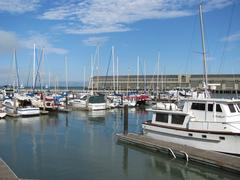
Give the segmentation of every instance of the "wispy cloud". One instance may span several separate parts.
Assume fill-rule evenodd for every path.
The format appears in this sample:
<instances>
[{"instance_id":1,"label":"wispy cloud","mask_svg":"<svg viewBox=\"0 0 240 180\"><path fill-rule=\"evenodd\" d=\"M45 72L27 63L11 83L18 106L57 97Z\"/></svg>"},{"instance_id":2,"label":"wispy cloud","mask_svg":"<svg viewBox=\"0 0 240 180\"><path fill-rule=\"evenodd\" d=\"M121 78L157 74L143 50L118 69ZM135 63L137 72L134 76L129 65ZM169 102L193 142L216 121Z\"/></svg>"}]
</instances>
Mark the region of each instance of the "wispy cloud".
<instances>
[{"instance_id":1,"label":"wispy cloud","mask_svg":"<svg viewBox=\"0 0 240 180\"><path fill-rule=\"evenodd\" d=\"M36 44L36 47L39 48L44 48L44 49L46 53L63 54L67 54L68 51L66 49L54 47L54 46L50 41L48 36L46 35L36 33L32 33L28 38L23 39L21 45L26 48L31 49L33 48L33 44Z\"/></svg>"},{"instance_id":2,"label":"wispy cloud","mask_svg":"<svg viewBox=\"0 0 240 180\"><path fill-rule=\"evenodd\" d=\"M40 6L40 0L0 0L0 12L3 11L1 12L18 13L23 13L33 11Z\"/></svg>"},{"instance_id":3,"label":"wispy cloud","mask_svg":"<svg viewBox=\"0 0 240 180\"><path fill-rule=\"evenodd\" d=\"M19 45L18 39L15 33L13 32L11 32L0 30L0 53L10 53L8 52L13 50L13 49L18 47Z\"/></svg>"},{"instance_id":4,"label":"wispy cloud","mask_svg":"<svg viewBox=\"0 0 240 180\"><path fill-rule=\"evenodd\" d=\"M33 33L27 37L21 37L16 34L13 32L6 31L2 30L0 30L0 40L1 38L0 45L0 53L7 53L15 48L23 48L32 49L33 47L34 42L38 48L44 48L46 53L62 54L66 54L68 52L66 49L54 47L54 46L50 41L48 37L48 36L36 33Z\"/></svg>"},{"instance_id":5,"label":"wispy cloud","mask_svg":"<svg viewBox=\"0 0 240 180\"><path fill-rule=\"evenodd\" d=\"M240 32L236 32L238 33L235 33L221 39L221 41L226 41L231 42L236 41L240 41Z\"/></svg>"},{"instance_id":6,"label":"wispy cloud","mask_svg":"<svg viewBox=\"0 0 240 180\"><path fill-rule=\"evenodd\" d=\"M82 42L86 45L88 46L92 46L103 45L108 39L108 37L90 37L86 39L85 38Z\"/></svg>"},{"instance_id":7,"label":"wispy cloud","mask_svg":"<svg viewBox=\"0 0 240 180\"><path fill-rule=\"evenodd\" d=\"M72 34L88 34L114 32L120 32L127 31L131 30L130 24L140 21L150 19L160 19L181 17L190 15L195 14L194 9L196 10L196 6L199 5L199 0L131 0L133 1L125 0L84 0L80 2L76 0L69 1L64 1L60 4L54 7L49 9L39 16L40 19L49 20L55 20L61 22L57 27L67 33ZM205 4L206 10L210 11L216 9L220 9L233 3L233 0L208 0Z\"/></svg>"}]
</instances>

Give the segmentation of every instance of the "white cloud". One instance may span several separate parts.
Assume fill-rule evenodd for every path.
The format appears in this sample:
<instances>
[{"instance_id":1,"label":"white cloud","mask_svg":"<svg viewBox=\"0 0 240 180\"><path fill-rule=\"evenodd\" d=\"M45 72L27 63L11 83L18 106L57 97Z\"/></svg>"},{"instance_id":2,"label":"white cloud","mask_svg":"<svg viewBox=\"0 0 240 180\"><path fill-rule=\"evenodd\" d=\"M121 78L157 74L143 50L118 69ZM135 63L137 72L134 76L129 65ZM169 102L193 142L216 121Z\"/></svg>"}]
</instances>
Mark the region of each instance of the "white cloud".
<instances>
[{"instance_id":1,"label":"white cloud","mask_svg":"<svg viewBox=\"0 0 240 180\"><path fill-rule=\"evenodd\" d=\"M227 42L239 41L240 39L240 32L236 32L238 33L235 33L221 39L221 41L229 41Z\"/></svg>"},{"instance_id":2,"label":"white cloud","mask_svg":"<svg viewBox=\"0 0 240 180\"><path fill-rule=\"evenodd\" d=\"M158 19L173 18L187 16L191 15L196 13L197 7L199 4L199 0L130 0L84 0L80 2L76 0L72 0L70 1L63 1L55 7L49 9L40 16L39 17L40 19L51 20L55 20L65 23L58 26L67 33L72 34L91 34L95 33L118 32L128 31L132 29L128 25L142 20L153 19ZM220 9L233 3L233 0L208 0L205 4L205 10L210 11L216 9Z\"/></svg>"},{"instance_id":3,"label":"white cloud","mask_svg":"<svg viewBox=\"0 0 240 180\"><path fill-rule=\"evenodd\" d=\"M54 45L50 42L49 38L45 35L43 35L35 33L32 34L28 37L22 37L16 36L18 35L13 32L5 31L4 30L0 30L0 53L9 53L9 51L11 51L15 48L21 47L22 48L32 49L33 47L34 42L38 48L44 48L46 53L63 54L67 54L68 51L66 49L54 47Z\"/></svg>"},{"instance_id":4,"label":"white cloud","mask_svg":"<svg viewBox=\"0 0 240 180\"><path fill-rule=\"evenodd\" d=\"M18 13L23 13L33 11L40 5L40 0L0 0L0 12L3 11L1 12Z\"/></svg>"},{"instance_id":5,"label":"white cloud","mask_svg":"<svg viewBox=\"0 0 240 180\"><path fill-rule=\"evenodd\" d=\"M13 49L18 47L19 45L19 44L16 34L13 32L11 32L0 30L0 53L10 53L8 52L13 51Z\"/></svg>"},{"instance_id":6,"label":"white cloud","mask_svg":"<svg viewBox=\"0 0 240 180\"><path fill-rule=\"evenodd\" d=\"M44 49L46 53L63 54L67 54L68 51L66 49L54 47L52 43L50 42L49 38L45 35L40 34L36 33L34 33L27 38L23 39L21 45L26 48L31 49L32 49L34 44L36 44L36 47L39 48L44 48Z\"/></svg>"},{"instance_id":7,"label":"white cloud","mask_svg":"<svg viewBox=\"0 0 240 180\"><path fill-rule=\"evenodd\" d=\"M95 46L104 44L108 39L108 37L90 37L87 39L83 40L83 43L88 46Z\"/></svg>"}]
</instances>

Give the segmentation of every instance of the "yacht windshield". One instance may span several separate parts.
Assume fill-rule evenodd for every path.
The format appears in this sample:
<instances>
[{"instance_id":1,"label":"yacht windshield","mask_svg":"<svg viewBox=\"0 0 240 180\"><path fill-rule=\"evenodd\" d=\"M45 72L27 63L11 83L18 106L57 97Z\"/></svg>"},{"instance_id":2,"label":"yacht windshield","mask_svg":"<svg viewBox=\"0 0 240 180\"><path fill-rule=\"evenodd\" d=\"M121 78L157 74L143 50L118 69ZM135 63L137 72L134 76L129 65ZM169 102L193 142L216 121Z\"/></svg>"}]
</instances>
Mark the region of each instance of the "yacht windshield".
<instances>
[{"instance_id":1,"label":"yacht windshield","mask_svg":"<svg viewBox=\"0 0 240 180\"><path fill-rule=\"evenodd\" d=\"M229 109L231 113L235 113L236 111L236 110L233 104L228 104Z\"/></svg>"},{"instance_id":2,"label":"yacht windshield","mask_svg":"<svg viewBox=\"0 0 240 180\"><path fill-rule=\"evenodd\" d=\"M237 107L239 113L240 111L240 103L236 104L238 108Z\"/></svg>"}]
</instances>

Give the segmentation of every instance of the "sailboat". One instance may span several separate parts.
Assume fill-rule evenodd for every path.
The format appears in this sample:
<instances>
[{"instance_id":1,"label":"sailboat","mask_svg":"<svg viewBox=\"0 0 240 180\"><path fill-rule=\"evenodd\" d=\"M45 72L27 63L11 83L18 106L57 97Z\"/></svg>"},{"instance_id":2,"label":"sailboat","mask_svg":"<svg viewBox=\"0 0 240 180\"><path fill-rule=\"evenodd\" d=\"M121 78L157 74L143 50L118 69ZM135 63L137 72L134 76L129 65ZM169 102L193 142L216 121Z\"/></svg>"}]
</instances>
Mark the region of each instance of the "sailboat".
<instances>
[{"instance_id":1,"label":"sailboat","mask_svg":"<svg viewBox=\"0 0 240 180\"><path fill-rule=\"evenodd\" d=\"M163 110L159 110L149 109L148 111L152 112L152 119L142 124L143 131L144 135L157 139L161 139L161 140L194 147L201 149L226 153L240 155L240 100L228 99L223 99L209 98L207 90L208 86L206 64L206 57L204 39L202 8L201 4L199 8L200 16L203 56L204 72L204 76L205 98L190 98L185 101L182 109L173 109L171 108Z\"/></svg>"}]
</instances>

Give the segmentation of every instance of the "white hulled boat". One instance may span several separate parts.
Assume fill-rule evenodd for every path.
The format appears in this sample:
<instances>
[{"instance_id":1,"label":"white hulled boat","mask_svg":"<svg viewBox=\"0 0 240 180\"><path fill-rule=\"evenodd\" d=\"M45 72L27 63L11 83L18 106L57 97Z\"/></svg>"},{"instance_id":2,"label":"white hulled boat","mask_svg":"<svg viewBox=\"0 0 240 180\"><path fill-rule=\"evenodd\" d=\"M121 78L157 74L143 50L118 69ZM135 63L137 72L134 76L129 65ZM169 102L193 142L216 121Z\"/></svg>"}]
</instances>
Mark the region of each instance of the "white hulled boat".
<instances>
[{"instance_id":1,"label":"white hulled boat","mask_svg":"<svg viewBox=\"0 0 240 180\"><path fill-rule=\"evenodd\" d=\"M70 104L73 108L86 109L87 105L87 101L88 95L86 94L80 97L81 98L77 98L70 100L69 104L70 102Z\"/></svg>"},{"instance_id":2,"label":"white hulled boat","mask_svg":"<svg viewBox=\"0 0 240 180\"><path fill-rule=\"evenodd\" d=\"M153 112L152 120L146 122L142 125L144 134L153 138L175 143L192 146L201 149L216 151L227 153L236 154L240 154L240 100L216 99L190 99L187 101L185 101L184 106L182 110L148 110Z\"/></svg>"},{"instance_id":3,"label":"white hulled boat","mask_svg":"<svg viewBox=\"0 0 240 180\"><path fill-rule=\"evenodd\" d=\"M105 95L93 95L89 96L89 97L87 101L87 109L90 111L100 110L104 110L107 109L107 105Z\"/></svg>"},{"instance_id":4,"label":"white hulled boat","mask_svg":"<svg viewBox=\"0 0 240 180\"><path fill-rule=\"evenodd\" d=\"M5 108L6 113L14 114L15 113L21 116L27 116L40 115L40 109L37 107L33 107L33 106L30 99L28 97L22 96L15 96L14 99L7 99L2 103Z\"/></svg>"}]
</instances>

